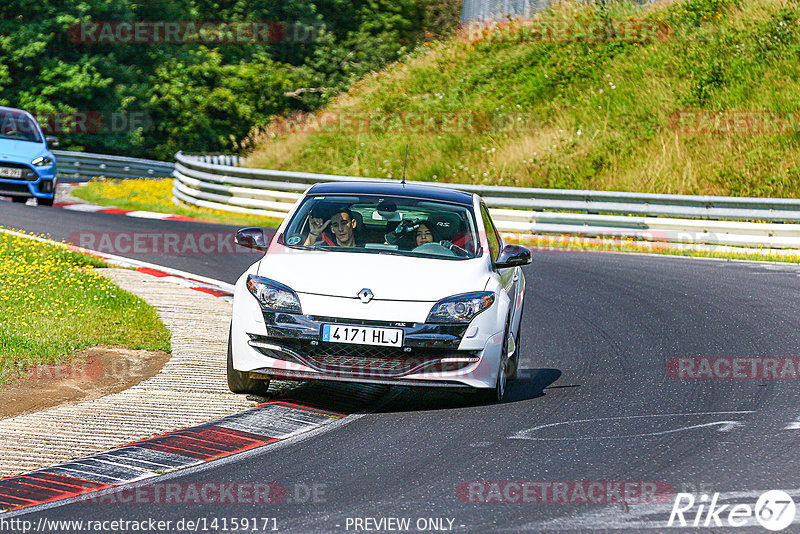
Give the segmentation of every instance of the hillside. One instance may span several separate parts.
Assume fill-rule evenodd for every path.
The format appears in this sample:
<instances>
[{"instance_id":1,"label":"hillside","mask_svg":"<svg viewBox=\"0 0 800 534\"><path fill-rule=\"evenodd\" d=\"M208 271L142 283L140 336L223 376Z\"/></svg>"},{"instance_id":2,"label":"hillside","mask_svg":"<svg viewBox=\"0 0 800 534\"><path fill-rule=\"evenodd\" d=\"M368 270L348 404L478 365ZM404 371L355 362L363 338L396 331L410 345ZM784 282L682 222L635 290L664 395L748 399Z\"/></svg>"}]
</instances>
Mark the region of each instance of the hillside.
<instances>
[{"instance_id":1,"label":"hillside","mask_svg":"<svg viewBox=\"0 0 800 534\"><path fill-rule=\"evenodd\" d=\"M599 4L564 2L530 20L477 31L468 27L456 38L422 46L384 71L370 74L315 116L274 122L269 129L250 133L258 147L249 157L248 166L376 177L400 177L405 143L410 143L408 174L409 179L543 187L609 189L666 193L795 196L800 195L800 38L800 2L796 0L691 0L638 7L629 3Z\"/></svg>"}]
</instances>

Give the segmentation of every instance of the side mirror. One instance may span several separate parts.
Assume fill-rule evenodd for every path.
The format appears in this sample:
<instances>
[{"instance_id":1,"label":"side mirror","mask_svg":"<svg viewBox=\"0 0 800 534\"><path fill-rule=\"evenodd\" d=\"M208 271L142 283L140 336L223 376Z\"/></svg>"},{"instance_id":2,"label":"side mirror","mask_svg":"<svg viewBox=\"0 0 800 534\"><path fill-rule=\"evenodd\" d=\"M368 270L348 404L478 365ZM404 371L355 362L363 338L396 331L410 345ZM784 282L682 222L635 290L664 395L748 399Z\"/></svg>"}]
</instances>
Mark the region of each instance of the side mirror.
<instances>
[{"instance_id":1,"label":"side mirror","mask_svg":"<svg viewBox=\"0 0 800 534\"><path fill-rule=\"evenodd\" d=\"M508 244L510 245L505 245L498 255L498 259L494 263L494 268L506 268L526 265L531 263L531 253L528 248L517 245Z\"/></svg>"},{"instance_id":2,"label":"side mirror","mask_svg":"<svg viewBox=\"0 0 800 534\"><path fill-rule=\"evenodd\" d=\"M57 147L58 147L60 143L58 137L52 136L46 136L45 139L48 146Z\"/></svg>"},{"instance_id":3,"label":"side mirror","mask_svg":"<svg viewBox=\"0 0 800 534\"><path fill-rule=\"evenodd\" d=\"M238 231L235 237L235 244L244 247L260 251L266 251L268 247L265 234L261 228L249 227Z\"/></svg>"}]
</instances>

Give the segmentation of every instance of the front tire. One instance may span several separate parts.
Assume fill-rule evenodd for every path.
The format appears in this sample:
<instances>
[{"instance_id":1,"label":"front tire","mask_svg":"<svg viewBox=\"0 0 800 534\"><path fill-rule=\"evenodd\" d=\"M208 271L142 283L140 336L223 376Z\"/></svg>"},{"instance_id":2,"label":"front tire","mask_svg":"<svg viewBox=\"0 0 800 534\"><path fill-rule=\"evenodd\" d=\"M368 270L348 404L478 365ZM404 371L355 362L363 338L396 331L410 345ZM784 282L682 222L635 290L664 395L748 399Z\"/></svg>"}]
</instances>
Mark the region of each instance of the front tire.
<instances>
[{"instance_id":1,"label":"front tire","mask_svg":"<svg viewBox=\"0 0 800 534\"><path fill-rule=\"evenodd\" d=\"M267 396L270 380L254 379L250 377L249 373L236 370L233 366L232 343L232 328L229 332L227 355L227 381L229 389L234 393L239 394L251 394L261 396Z\"/></svg>"},{"instance_id":2,"label":"front tire","mask_svg":"<svg viewBox=\"0 0 800 534\"><path fill-rule=\"evenodd\" d=\"M515 353L509 358L508 379L510 381L517 379L520 359L520 346L522 325L522 321L524 310L524 306L520 311L520 320L517 333L515 337Z\"/></svg>"},{"instance_id":3,"label":"front tire","mask_svg":"<svg viewBox=\"0 0 800 534\"><path fill-rule=\"evenodd\" d=\"M501 351L500 365L499 365L496 383L494 388L485 388L479 389L477 394L484 403L501 403L505 396L509 377L509 371L510 359L506 357L508 350L508 339L510 332L510 324L507 323Z\"/></svg>"},{"instance_id":4,"label":"front tire","mask_svg":"<svg viewBox=\"0 0 800 534\"><path fill-rule=\"evenodd\" d=\"M15 203L26 203L28 199L28 197L24 197L14 196L10 198L12 198L12 202Z\"/></svg>"},{"instance_id":5,"label":"front tire","mask_svg":"<svg viewBox=\"0 0 800 534\"><path fill-rule=\"evenodd\" d=\"M54 197L51 198L38 198L37 201L37 205L40 206L52 207L54 203Z\"/></svg>"}]
</instances>

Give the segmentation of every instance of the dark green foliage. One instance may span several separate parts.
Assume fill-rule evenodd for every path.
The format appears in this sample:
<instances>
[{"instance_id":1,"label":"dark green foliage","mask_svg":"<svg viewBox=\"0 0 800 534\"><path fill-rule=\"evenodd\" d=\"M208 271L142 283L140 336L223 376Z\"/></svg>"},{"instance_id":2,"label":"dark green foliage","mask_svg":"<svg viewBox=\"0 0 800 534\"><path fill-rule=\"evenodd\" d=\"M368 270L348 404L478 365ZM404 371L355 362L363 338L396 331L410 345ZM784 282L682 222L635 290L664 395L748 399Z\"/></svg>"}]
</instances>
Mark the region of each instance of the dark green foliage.
<instances>
[{"instance_id":1,"label":"dark green foliage","mask_svg":"<svg viewBox=\"0 0 800 534\"><path fill-rule=\"evenodd\" d=\"M46 119L81 112L101 112L103 123L94 122L88 133L76 128L55 128L64 148L167 159L178 149L197 151L229 151L240 145L250 128L267 124L275 114L316 109L364 74L397 59L423 40L441 37L456 28L460 3L449 0L317 0L151 0L143 3L124 0L37 0L4 0L0 5L0 105L25 108ZM294 35L309 35L324 26L317 39L289 40L273 43L124 43L105 44L78 42L70 32L79 23L93 21L243 21L287 23ZM123 120L112 126L110 119L112 113ZM132 116L140 123L129 124Z\"/></svg>"}]
</instances>

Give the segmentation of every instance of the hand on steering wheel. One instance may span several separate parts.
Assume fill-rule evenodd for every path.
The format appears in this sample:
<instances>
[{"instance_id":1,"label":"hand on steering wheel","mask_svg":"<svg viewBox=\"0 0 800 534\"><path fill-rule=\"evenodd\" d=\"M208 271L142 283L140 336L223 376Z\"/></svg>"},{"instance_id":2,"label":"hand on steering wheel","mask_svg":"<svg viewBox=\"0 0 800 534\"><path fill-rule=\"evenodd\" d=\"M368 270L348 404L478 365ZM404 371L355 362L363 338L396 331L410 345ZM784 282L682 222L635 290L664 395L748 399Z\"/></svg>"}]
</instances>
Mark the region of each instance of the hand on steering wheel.
<instances>
[{"instance_id":1,"label":"hand on steering wheel","mask_svg":"<svg viewBox=\"0 0 800 534\"><path fill-rule=\"evenodd\" d=\"M439 244L446 247L455 253L460 256L469 256L469 252L465 249L455 244L448 240L440 240Z\"/></svg>"}]
</instances>

